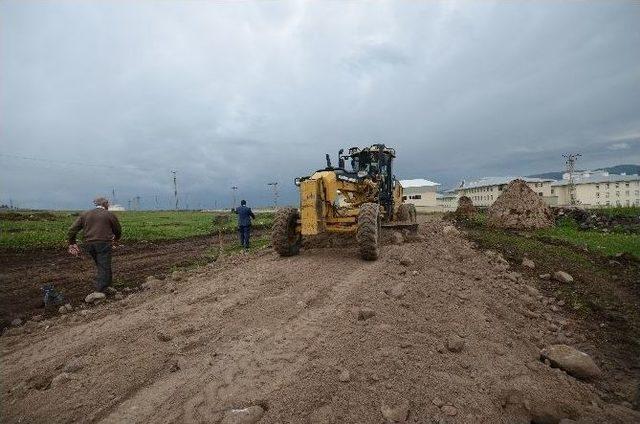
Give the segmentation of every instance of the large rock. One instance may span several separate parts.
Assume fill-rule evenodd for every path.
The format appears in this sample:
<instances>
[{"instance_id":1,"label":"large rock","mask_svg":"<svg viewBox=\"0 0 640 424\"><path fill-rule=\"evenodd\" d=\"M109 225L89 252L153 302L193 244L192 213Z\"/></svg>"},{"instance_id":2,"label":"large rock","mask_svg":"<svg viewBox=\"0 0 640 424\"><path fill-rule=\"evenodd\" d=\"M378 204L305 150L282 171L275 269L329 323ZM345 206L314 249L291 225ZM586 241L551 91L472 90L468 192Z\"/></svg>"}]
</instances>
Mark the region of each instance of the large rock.
<instances>
[{"instance_id":1,"label":"large rock","mask_svg":"<svg viewBox=\"0 0 640 424\"><path fill-rule=\"evenodd\" d=\"M534 261L528 258L523 258L522 262L522 266L528 268L533 269L535 268L535 264Z\"/></svg>"},{"instance_id":2,"label":"large rock","mask_svg":"<svg viewBox=\"0 0 640 424\"><path fill-rule=\"evenodd\" d=\"M85 301L87 303L94 303L98 301L102 300L106 298L105 294L101 292L93 292L86 296Z\"/></svg>"},{"instance_id":3,"label":"large rock","mask_svg":"<svg viewBox=\"0 0 640 424\"><path fill-rule=\"evenodd\" d=\"M259 421L262 417L264 413L264 409L258 405L254 405L245 408L239 409L232 409L226 412L221 424L253 424Z\"/></svg>"},{"instance_id":4,"label":"large rock","mask_svg":"<svg viewBox=\"0 0 640 424\"><path fill-rule=\"evenodd\" d=\"M399 422L403 422L407 420L408 415L409 411L409 401L404 401L399 404L391 406L392 405L384 404L381 407L381 412L386 422L391 423Z\"/></svg>"},{"instance_id":5,"label":"large rock","mask_svg":"<svg viewBox=\"0 0 640 424\"><path fill-rule=\"evenodd\" d=\"M369 308L361 308L358 312L358 320L362 321L365 320L369 319L376 315L376 313L373 309Z\"/></svg>"},{"instance_id":6,"label":"large rock","mask_svg":"<svg viewBox=\"0 0 640 424\"><path fill-rule=\"evenodd\" d=\"M563 344L552 345L541 350L540 355L542 360L548 360L552 366L562 369L574 377L585 379L589 379L597 377L601 375L601 371L589 355L574 348Z\"/></svg>"},{"instance_id":7,"label":"large rock","mask_svg":"<svg viewBox=\"0 0 640 424\"><path fill-rule=\"evenodd\" d=\"M569 274L567 272L561 271L556 271L553 276L555 280L564 283L569 283L574 281L573 277Z\"/></svg>"},{"instance_id":8,"label":"large rock","mask_svg":"<svg viewBox=\"0 0 640 424\"><path fill-rule=\"evenodd\" d=\"M461 352L464 347L464 343L465 345L464 339L459 336L455 334L447 338L446 345L447 349L452 352Z\"/></svg>"}]
</instances>

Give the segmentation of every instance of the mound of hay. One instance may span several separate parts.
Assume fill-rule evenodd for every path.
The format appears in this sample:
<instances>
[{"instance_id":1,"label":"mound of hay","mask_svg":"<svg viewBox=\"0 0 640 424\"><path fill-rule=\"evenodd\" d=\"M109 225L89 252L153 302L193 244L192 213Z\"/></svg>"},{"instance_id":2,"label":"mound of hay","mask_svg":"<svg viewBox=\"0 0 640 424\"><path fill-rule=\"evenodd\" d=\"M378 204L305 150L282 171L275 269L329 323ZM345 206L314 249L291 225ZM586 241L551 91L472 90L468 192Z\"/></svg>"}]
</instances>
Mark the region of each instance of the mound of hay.
<instances>
[{"instance_id":1,"label":"mound of hay","mask_svg":"<svg viewBox=\"0 0 640 424\"><path fill-rule=\"evenodd\" d=\"M553 214L549 206L545 204L541 197L528 187L525 181L517 179L509 183L503 192L496 200L489 209L487 223L491 226L500 228L520 230L546 228L553 226L554 223Z\"/></svg>"},{"instance_id":2,"label":"mound of hay","mask_svg":"<svg viewBox=\"0 0 640 424\"><path fill-rule=\"evenodd\" d=\"M458 206L455 212L455 217L459 219L472 218L477 212L477 211L471 199L467 196L461 196L458 201Z\"/></svg>"}]
</instances>

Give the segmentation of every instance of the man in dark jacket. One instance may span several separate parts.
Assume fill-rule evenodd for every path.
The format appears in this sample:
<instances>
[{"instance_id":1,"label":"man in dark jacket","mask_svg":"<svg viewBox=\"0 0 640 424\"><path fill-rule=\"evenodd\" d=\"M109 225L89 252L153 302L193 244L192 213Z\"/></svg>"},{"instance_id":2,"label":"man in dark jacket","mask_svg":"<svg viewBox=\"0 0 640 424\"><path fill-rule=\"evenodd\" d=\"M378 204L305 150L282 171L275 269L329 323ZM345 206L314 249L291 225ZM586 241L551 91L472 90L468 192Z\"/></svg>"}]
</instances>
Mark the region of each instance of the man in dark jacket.
<instances>
[{"instance_id":1,"label":"man in dark jacket","mask_svg":"<svg viewBox=\"0 0 640 424\"><path fill-rule=\"evenodd\" d=\"M93 259L97 268L97 276L94 284L97 292L105 292L112 282L111 258L112 244L120 239L122 233L120 224L117 218L113 213L108 211L109 203L107 198L99 197L94 200L95 209L83 212L68 230L69 253L76 256L80 253L80 249L76 243L76 237L79 231L83 230L83 248Z\"/></svg>"},{"instance_id":2,"label":"man in dark jacket","mask_svg":"<svg viewBox=\"0 0 640 424\"><path fill-rule=\"evenodd\" d=\"M238 229L240 238L240 242L244 249L247 250L249 249L249 243L251 227L251 218L255 219L255 216L250 208L246 206L246 201L241 199L241 206L237 208L232 210L234 213L238 214Z\"/></svg>"}]
</instances>

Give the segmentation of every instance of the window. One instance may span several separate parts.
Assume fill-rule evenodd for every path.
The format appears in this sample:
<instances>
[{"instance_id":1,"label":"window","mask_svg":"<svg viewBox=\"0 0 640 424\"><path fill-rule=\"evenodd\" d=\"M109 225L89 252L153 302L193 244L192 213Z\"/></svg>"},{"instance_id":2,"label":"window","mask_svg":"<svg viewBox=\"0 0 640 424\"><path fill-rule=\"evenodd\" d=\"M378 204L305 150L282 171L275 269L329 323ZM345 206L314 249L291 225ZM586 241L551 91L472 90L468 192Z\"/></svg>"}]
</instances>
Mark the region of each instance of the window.
<instances>
[{"instance_id":1,"label":"window","mask_svg":"<svg viewBox=\"0 0 640 424\"><path fill-rule=\"evenodd\" d=\"M606 188L609 188L610 186L610 184L608 183L606 183Z\"/></svg>"},{"instance_id":2,"label":"window","mask_svg":"<svg viewBox=\"0 0 640 424\"><path fill-rule=\"evenodd\" d=\"M408 197L411 199L421 199L421 195L412 195Z\"/></svg>"},{"instance_id":3,"label":"window","mask_svg":"<svg viewBox=\"0 0 640 424\"><path fill-rule=\"evenodd\" d=\"M403 196L402 199L404 201L408 200L407 199L407 196Z\"/></svg>"},{"instance_id":4,"label":"window","mask_svg":"<svg viewBox=\"0 0 640 424\"><path fill-rule=\"evenodd\" d=\"M542 194L544 193L540 192L537 194L541 197L544 195Z\"/></svg>"},{"instance_id":5,"label":"window","mask_svg":"<svg viewBox=\"0 0 640 424\"><path fill-rule=\"evenodd\" d=\"M606 192L605 195L606 198L609 198L609 192Z\"/></svg>"},{"instance_id":6,"label":"window","mask_svg":"<svg viewBox=\"0 0 640 424\"><path fill-rule=\"evenodd\" d=\"M616 206L621 206L621 202L618 200L616 200Z\"/></svg>"},{"instance_id":7,"label":"window","mask_svg":"<svg viewBox=\"0 0 640 424\"><path fill-rule=\"evenodd\" d=\"M640 195L640 191L639 190L635 190L634 193L636 196Z\"/></svg>"},{"instance_id":8,"label":"window","mask_svg":"<svg viewBox=\"0 0 640 424\"><path fill-rule=\"evenodd\" d=\"M551 190L551 194L554 194L555 193L555 189L552 188Z\"/></svg>"},{"instance_id":9,"label":"window","mask_svg":"<svg viewBox=\"0 0 640 424\"><path fill-rule=\"evenodd\" d=\"M609 206L610 205L610 201L606 201L606 205Z\"/></svg>"},{"instance_id":10,"label":"window","mask_svg":"<svg viewBox=\"0 0 640 424\"><path fill-rule=\"evenodd\" d=\"M625 183L625 187L629 187L629 183L627 183L629 182Z\"/></svg>"},{"instance_id":11,"label":"window","mask_svg":"<svg viewBox=\"0 0 640 424\"><path fill-rule=\"evenodd\" d=\"M600 197L600 193L598 192L596 192L596 197Z\"/></svg>"},{"instance_id":12,"label":"window","mask_svg":"<svg viewBox=\"0 0 640 424\"><path fill-rule=\"evenodd\" d=\"M620 191L616 191L616 196L619 197L620 197Z\"/></svg>"},{"instance_id":13,"label":"window","mask_svg":"<svg viewBox=\"0 0 640 424\"><path fill-rule=\"evenodd\" d=\"M616 183L615 186L617 188L619 188L619 183Z\"/></svg>"},{"instance_id":14,"label":"window","mask_svg":"<svg viewBox=\"0 0 640 424\"><path fill-rule=\"evenodd\" d=\"M597 183L595 187L597 191L598 189L599 191L599 186Z\"/></svg>"},{"instance_id":15,"label":"window","mask_svg":"<svg viewBox=\"0 0 640 424\"><path fill-rule=\"evenodd\" d=\"M628 200L626 200L625 203L626 206L630 206L630 201Z\"/></svg>"},{"instance_id":16,"label":"window","mask_svg":"<svg viewBox=\"0 0 640 424\"><path fill-rule=\"evenodd\" d=\"M629 190L626 190L625 193L626 196L629 196Z\"/></svg>"}]
</instances>

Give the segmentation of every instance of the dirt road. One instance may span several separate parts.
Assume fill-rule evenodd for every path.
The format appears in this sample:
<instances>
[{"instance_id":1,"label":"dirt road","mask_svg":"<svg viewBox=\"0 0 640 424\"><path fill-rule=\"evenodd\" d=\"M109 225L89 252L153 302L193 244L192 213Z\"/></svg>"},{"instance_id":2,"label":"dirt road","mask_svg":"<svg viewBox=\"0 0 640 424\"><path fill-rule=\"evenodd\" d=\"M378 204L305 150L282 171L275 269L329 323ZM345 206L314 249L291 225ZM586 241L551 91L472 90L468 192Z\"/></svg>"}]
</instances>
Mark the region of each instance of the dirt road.
<instances>
[{"instance_id":1,"label":"dirt road","mask_svg":"<svg viewBox=\"0 0 640 424\"><path fill-rule=\"evenodd\" d=\"M416 423L548 423L569 417L584 422L639 423L640 414L625 406L606 403L597 384L581 381L539 361L539 349L554 342L556 328L571 329L574 323L556 314L524 279L508 270L503 262L475 249L456 232L443 232L443 222L429 222L420 227L426 241L385 246L378 262L363 262L352 248L310 249L292 258L279 258L268 249L253 255L232 257L188 273L176 280L155 281L149 290L91 308L91 313L75 313L36 323L28 322L25 334L2 336L2 421L39 423L70 422L139 423L381 423L386 419ZM600 359L577 334L568 341Z\"/></svg>"}]
</instances>

